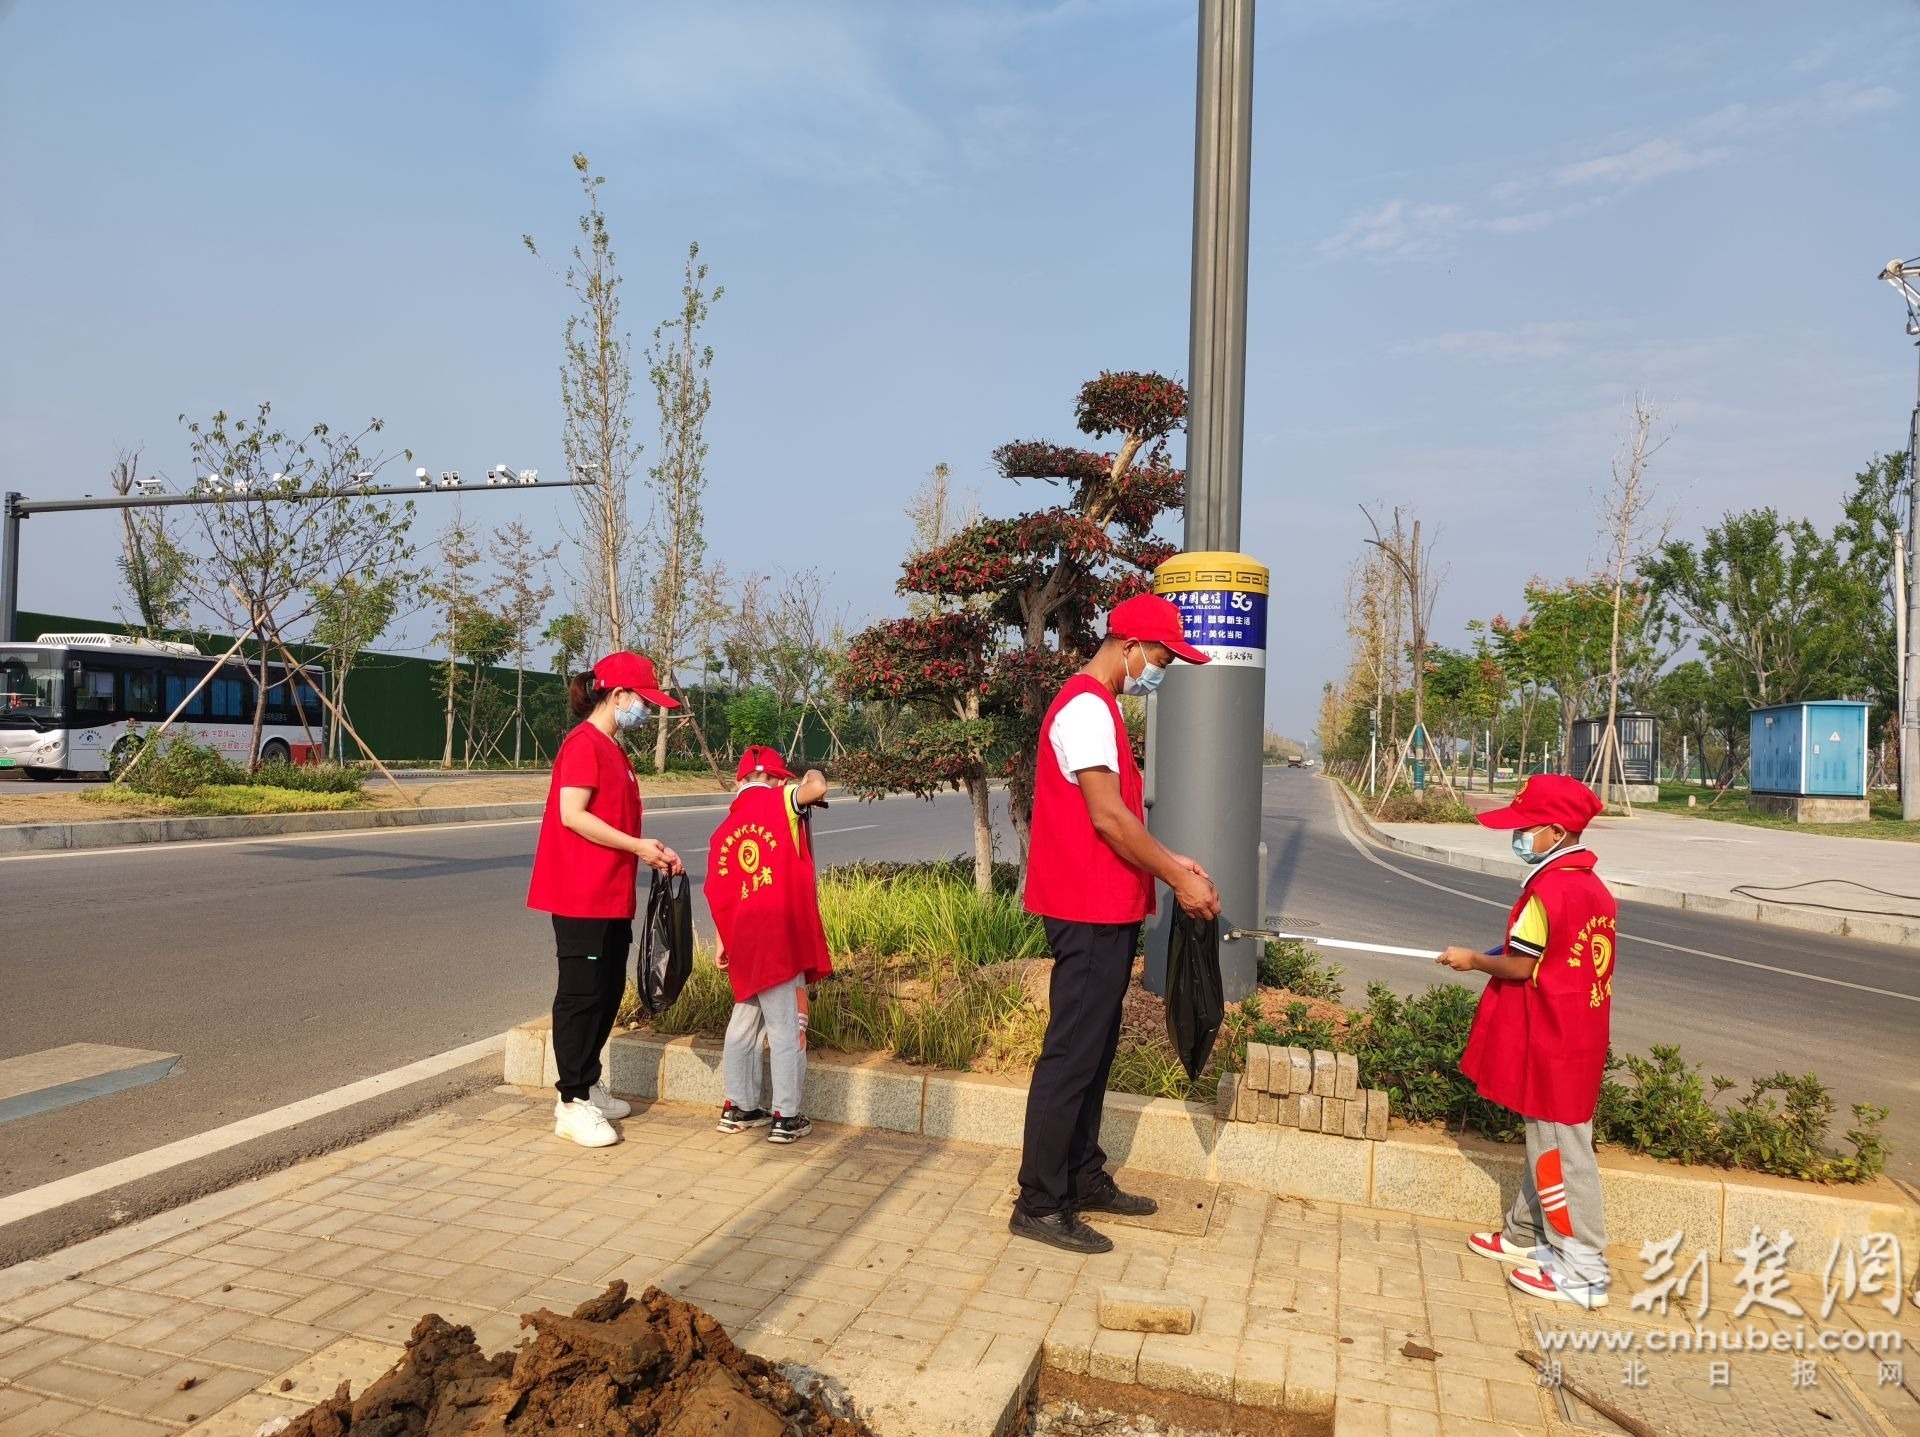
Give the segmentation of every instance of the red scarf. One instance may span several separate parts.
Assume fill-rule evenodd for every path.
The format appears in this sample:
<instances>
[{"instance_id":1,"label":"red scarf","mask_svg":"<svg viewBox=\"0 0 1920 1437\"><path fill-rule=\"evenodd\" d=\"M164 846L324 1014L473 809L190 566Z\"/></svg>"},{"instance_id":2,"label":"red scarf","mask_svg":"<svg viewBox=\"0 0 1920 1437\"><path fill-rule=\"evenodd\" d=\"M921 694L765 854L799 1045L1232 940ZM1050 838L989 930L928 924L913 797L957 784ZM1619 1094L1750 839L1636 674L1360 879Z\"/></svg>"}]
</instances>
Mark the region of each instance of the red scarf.
<instances>
[{"instance_id":1,"label":"red scarf","mask_svg":"<svg viewBox=\"0 0 1920 1437\"><path fill-rule=\"evenodd\" d=\"M832 972L819 907L808 825L793 811L787 788L751 784L740 792L711 840L704 892L729 961L728 975L737 1002L803 974L810 984Z\"/></svg>"},{"instance_id":2,"label":"red scarf","mask_svg":"<svg viewBox=\"0 0 1920 1437\"><path fill-rule=\"evenodd\" d=\"M1550 858L1529 878L1507 920L1510 933L1530 899L1538 897L1547 915L1548 935L1545 950L1530 980L1490 979L1480 999L1460 1068L1483 1096L1530 1118L1572 1125L1588 1122L1595 1113L1609 1043L1612 984L1617 941L1616 900L1595 872L1596 857L1590 850L1576 849Z\"/></svg>"}]
</instances>

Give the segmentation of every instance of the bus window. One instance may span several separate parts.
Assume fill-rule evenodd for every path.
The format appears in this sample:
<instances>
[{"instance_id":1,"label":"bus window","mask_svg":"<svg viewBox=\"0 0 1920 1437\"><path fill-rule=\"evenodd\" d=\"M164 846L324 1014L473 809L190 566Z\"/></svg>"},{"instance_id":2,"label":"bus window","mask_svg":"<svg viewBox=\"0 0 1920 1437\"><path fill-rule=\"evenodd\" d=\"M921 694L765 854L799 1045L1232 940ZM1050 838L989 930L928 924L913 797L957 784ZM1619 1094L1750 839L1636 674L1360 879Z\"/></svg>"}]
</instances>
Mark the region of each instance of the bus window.
<instances>
[{"instance_id":1,"label":"bus window","mask_svg":"<svg viewBox=\"0 0 1920 1437\"><path fill-rule=\"evenodd\" d=\"M251 718L246 692L251 686L242 678L218 677L208 686L212 692L212 716L218 719L233 719Z\"/></svg>"},{"instance_id":2,"label":"bus window","mask_svg":"<svg viewBox=\"0 0 1920 1437\"><path fill-rule=\"evenodd\" d=\"M74 691L74 709L81 713L107 713L115 710L115 671L106 669L87 667L78 671Z\"/></svg>"},{"instance_id":3,"label":"bus window","mask_svg":"<svg viewBox=\"0 0 1920 1437\"><path fill-rule=\"evenodd\" d=\"M128 669L123 672L124 711L129 717L144 718L158 718L163 716L160 706L160 675L154 669Z\"/></svg>"},{"instance_id":4,"label":"bus window","mask_svg":"<svg viewBox=\"0 0 1920 1437\"><path fill-rule=\"evenodd\" d=\"M44 718L57 716L63 709L63 675L57 660L47 657L9 655L0 659L0 720L12 713Z\"/></svg>"},{"instance_id":5,"label":"bus window","mask_svg":"<svg viewBox=\"0 0 1920 1437\"><path fill-rule=\"evenodd\" d=\"M168 714L173 713L199 680L195 675L168 674L165 683L165 707ZM207 712L207 689L202 688L194 697L181 714L183 718L202 718Z\"/></svg>"},{"instance_id":6,"label":"bus window","mask_svg":"<svg viewBox=\"0 0 1920 1437\"><path fill-rule=\"evenodd\" d=\"M297 681L296 688L300 707L303 712L306 724L317 732L321 726L325 715L322 702L311 678L303 677Z\"/></svg>"}]
</instances>

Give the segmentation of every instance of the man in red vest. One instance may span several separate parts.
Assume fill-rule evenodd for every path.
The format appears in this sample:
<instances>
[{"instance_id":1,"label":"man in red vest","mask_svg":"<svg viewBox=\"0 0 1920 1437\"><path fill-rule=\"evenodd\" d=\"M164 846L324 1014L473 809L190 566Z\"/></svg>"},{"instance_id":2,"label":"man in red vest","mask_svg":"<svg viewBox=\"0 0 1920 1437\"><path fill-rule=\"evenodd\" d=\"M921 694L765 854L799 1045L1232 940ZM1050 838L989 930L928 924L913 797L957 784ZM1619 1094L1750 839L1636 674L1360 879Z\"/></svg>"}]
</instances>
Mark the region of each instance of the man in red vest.
<instances>
[{"instance_id":1,"label":"man in red vest","mask_svg":"<svg viewBox=\"0 0 1920 1437\"><path fill-rule=\"evenodd\" d=\"M1184 911L1206 918L1221 911L1215 886L1197 862L1169 851L1145 829L1142 784L1116 694L1144 695L1155 689L1174 658L1202 664L1208 659L1185 641L1178 609L1166 598L1145 593L1123 601L1109 613L1107 637L1090 662L1063 686L1045 715L1039 737L1025 906L1042 917L1053 958L1048 1029L1030 1084L1017 1200L1010 1222L1011 1232L1083 1255L1110 1251L1113 1242L1081 1221L1081 1213L1151 1214L1154 1201L1118 1189L1098 1141L1104 1101L1142 921L1155 910L1155 879L1166 883Z\"/></svg>"},{"instance_id":2,"label":"man in red vest","mask_svg":"<svg viewBox=\"0 0 1920 1437\"><path fill-rule=\"evenodd\" d=\"M1571 1302L1588 1310L1606 1306L1610 1275L1605 1252L1607 1239L1592 1128L1608 1050L1617 936L1616 901L1595 871L1596 856L1579 841L1603 805L1591 789L1571 777L1545 773L1526 779L1510 805L1478 815L1483 826L1513 831L1513 851L1532 869L1510 913L1504 943L1487 953L1449 946L1436 961L1456 970L1489 973L1460 1066L1482 1096L1523 1116L1527 1160L1521 1187L1500 1231L1472 1233L1467 1244L1478 1255L1509 1264L1510 1285L1540 1299Z\"/></svg>"}]
</instances>

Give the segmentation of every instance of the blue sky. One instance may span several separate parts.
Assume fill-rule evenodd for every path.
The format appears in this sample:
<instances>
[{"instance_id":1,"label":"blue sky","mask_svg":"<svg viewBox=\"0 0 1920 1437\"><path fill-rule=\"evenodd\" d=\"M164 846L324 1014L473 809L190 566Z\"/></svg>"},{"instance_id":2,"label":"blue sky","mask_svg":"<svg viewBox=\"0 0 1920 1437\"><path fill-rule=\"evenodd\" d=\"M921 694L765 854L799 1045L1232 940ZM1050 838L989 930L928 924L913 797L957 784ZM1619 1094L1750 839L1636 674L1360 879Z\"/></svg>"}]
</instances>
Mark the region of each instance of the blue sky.
<instances>
[{"instance_id":1,"label":"blue sky","mask_svg":"<svg viewBox=\"0 0 1920 1437\"><path fill-rule=\"evenodd\" d=\"M685 244L697 238L727 296L715 312L708 543L734 572L818 567L851 621L893 613L905 498L937 460L998 513L1031 501L989 471L990 449L1011 438L1070 438L1074 390L1102 367L1186 370L1194 8L1183 0L1058 3L79 5L23 0L0 14L0 461L6 487L41 496L97 492L119 447L138 443L159 473L188 474L178 416L272 400L288 422L387 420L386 438L431 468L561 467L557 370L564 295L519 235L563 245L579 205L569 154L585 149L602 175L637 337L673 307ZM1645 388L1674 434L1656 473L1684 532L1732 508L1770 502L1828 523L1851 473L1874 452L1902 446L1915 366L1879 266L1920 250L1910 162L1919 17L1907 3L1563 6L1406 0L1269 0L1260 10L1254 136L1245 547L1276 571L1268 719L1303 734L1344 658L1338 596L1364 531L1359 501L1403 502L1439 526L1439 633L1516 604L1527 576L1581 573L1598 554L1593 512L1630 392ZM112 519L46 517L28 524L24 606L105 615L113 608ZM566 500L470 498L482 523L515 510L552 535Z\"/></svg>"}]
</instances>

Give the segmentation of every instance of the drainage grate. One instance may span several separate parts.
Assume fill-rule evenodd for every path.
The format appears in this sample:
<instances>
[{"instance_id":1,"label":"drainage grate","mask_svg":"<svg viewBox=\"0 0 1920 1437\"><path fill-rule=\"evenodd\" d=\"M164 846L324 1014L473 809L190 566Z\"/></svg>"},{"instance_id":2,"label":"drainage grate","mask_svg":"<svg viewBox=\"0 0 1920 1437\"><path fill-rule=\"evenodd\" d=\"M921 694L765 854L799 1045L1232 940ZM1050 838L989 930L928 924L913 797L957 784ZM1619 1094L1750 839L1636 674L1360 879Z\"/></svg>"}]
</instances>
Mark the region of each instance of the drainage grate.
<instances>
[{"instance_id":1,"label":"drainage grate","mask_svg":"<svg viewBox=\"0 0 1920 1437\"><path fill-rule=\"evenodd\" d=\"M1272 930L1284 932L1307 932L1316 929L1319 925L1316 920L1293 914L1269 914L1267 921L1267 927Z\"/></svg>"},{"instance_id":2,"label":"drainage grate","mask_svg":"<svg viewBox=\"0 0 1920 1437\"><path fill-rule=\"evenodd\" d=\"M1749 1437L1889 1437L1894 1431L1849 1373L1837 1363L1786 1352L1680 1353L1575 1352L1569 1344L1550 1350L1545 1332L1622 1331L1628 1326L1584 1319L1547 1321L1536 1315L1533 1320L1538 1348L1545 1359L1558 1361L1562 1378L1600 1396L1662 1437L1723 1437L1730 1432ZM1578 1432L1616 1434L1623 1430L1561 1387L1553 1395L1558 1417ZM1721 1359L1728 1364L1726 1386L1714 1383L1709 1365ZM1812 1362L1813 1381L1800 1369L1802 1385L1795 1386L1796 1359ZM1645 1385L1629 1386L1624 1378L1634 1360Z\"/></svg>"}]
</instances>

